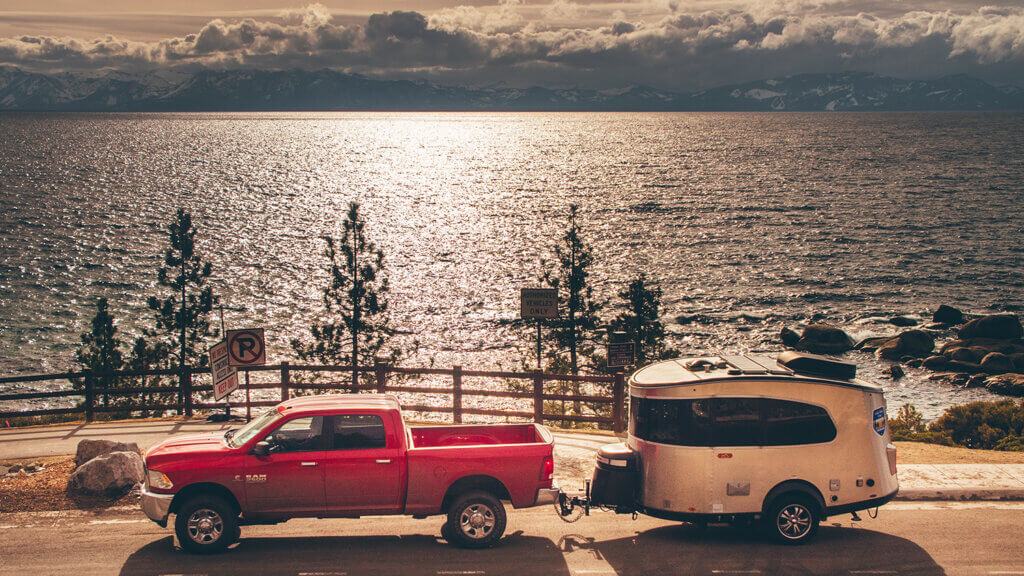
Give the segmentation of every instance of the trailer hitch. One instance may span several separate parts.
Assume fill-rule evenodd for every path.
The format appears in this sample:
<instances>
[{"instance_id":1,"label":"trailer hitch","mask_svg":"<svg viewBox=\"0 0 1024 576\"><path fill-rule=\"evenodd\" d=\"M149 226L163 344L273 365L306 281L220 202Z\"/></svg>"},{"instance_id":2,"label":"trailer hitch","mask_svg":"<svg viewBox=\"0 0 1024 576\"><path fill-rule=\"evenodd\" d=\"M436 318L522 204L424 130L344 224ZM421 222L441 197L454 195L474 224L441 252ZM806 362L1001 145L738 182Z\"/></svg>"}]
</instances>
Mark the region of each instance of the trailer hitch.
<instances>
[{"instance_id":1,"label":"trailer hitch","mask_svg":"<svg viewBox=\"0 0 1024 576\"><path fill-rule=\"evenodd\" d=\"M557 513L562 520L570 523L575 522L585 515L589 517L590 509L590 480L586 480L585 491L583 498L577 495L571 495L565 492L559 492L558 498L556 499L555 506Z\"/></svg>"}]
</instances>

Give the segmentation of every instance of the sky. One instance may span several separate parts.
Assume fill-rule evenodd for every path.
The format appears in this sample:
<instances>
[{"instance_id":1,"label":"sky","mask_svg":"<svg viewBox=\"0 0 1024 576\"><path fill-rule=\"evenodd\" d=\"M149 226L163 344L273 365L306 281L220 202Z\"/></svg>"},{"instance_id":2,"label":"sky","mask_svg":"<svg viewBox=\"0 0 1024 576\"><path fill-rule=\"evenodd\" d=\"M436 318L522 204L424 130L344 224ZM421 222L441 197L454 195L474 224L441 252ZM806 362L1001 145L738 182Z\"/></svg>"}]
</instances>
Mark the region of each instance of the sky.
<instances>
[{"instance_id":1,"label":"sky","mask_svg":"<svg viewBox=\"0 0 1024 576\"><path fill-rule=\"evenodd\" d=\"M993 83L1024 86L1024 0L728 0L546 1L352 0L291 4L281 0L3 0L0 10L0 64L38 72L74 72L91 74L192 72L202 69L333 69L384 78L420 79L448 85L581 87L605 90L640 85L684 92L794 74L856 70L909 79L930 79L962 72Z\"/></svg>"}]
</instances>

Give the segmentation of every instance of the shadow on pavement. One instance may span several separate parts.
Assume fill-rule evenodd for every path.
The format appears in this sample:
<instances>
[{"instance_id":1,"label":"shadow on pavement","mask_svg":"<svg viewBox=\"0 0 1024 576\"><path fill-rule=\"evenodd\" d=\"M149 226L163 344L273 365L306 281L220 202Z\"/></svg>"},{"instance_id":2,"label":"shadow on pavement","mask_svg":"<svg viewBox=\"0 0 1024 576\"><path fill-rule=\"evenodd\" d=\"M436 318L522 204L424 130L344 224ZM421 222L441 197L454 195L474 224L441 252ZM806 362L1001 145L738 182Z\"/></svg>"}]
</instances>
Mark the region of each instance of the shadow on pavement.
<instances>
[{"instance_id":1,"label":"shadow on pavement","mask_svg":"<svg viewBox=\"0 0 1024 576\"><path fill-rule=\"evenodd\" d=\"M909 540L882 533L856 528L822 526L812 542L801 546L784 546L764 539L752 528L741 528L713 526L703 530L687 523L648 530L633 537L607 541L565 540L558 543L561 550L587 549L602 557L620 575L678 574L761 574L765 575L888 574L912 574L916 576L938 576L946 574L927 552Z\"/></svg>"},{"instance_id":2,"label":"shadow on pavement","mask_svg":"<svg viewBox=\"0 0 1024 576\"><path fill-rule=\"evenodd\" d=\"M471 551L456 548L433 536L423 535L398 536L242 538L239 544L224 554L205 556L191 555L173 547L173 537L165 537L145 545L130 556L120 571L120 575L200 574L235 575L349 575L471 575L475 574L498 575L544 574L569 576L569 571L563 556L550 539L525 536L515 533L504 537L497 548Z\"/></svg>"}]
</instances>

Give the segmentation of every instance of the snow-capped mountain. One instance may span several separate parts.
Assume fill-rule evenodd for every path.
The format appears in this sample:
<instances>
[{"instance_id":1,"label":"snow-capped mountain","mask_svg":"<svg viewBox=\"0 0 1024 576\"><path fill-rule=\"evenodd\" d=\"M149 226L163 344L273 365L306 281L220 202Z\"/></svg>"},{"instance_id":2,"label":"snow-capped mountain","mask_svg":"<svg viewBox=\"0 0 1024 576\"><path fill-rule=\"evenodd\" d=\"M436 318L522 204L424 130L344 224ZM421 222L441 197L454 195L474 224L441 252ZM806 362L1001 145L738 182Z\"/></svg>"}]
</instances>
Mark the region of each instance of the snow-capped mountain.
<instances>
[{"instance_id":1,"label":"snow-capped mountain","mask_svg":"<svg viewBox=\"0 0 1024 576\"><path fill-rule=\"evenodd\" d=\"M688 94L670 92L642 86L611 90L488 87L484 88L451 87L405 80L385 80L327 70L314 71L206 70L191 75L172 72L153 72L136 75L114 71L90 76L65 73L53 75L36 74L10 67L0 67L0 109L19 110L171 111L286 110L636 110L852 111L891 110L979 110L1024 109L1024 90L1016 87L997 87L961 74L928 81L898 79L859 72L799 75L734 85Z\"/></svg>"}]
</instances>

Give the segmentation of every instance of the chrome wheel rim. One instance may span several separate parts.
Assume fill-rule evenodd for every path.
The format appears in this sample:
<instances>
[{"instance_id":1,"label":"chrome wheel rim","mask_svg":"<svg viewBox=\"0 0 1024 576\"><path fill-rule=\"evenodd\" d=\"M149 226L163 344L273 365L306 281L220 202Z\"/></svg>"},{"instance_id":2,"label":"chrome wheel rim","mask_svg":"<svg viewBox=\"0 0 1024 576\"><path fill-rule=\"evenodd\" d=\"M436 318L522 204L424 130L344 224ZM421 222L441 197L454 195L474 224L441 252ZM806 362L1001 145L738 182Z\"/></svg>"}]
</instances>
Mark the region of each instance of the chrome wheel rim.
<instances>
[{"instance_id":1,"label":"chrome wheel rim","mask_svg":"<svg viewBox=\"0 0 1024 576\"><path fill-rule=\"evenodd\" d=\"M492 532L496 522L495 516L493 510L485 504L476 503L465 507L460 515L460 528L463 534L473 539L481 539L486 537Z\"/></svg>"},{"instance_id":2,"label":"chrome wheel rim","mask_svg":"<svg viewBox=\"0 0 1024 576\"><path fill-rule=\"evenodd\" d=\"M791 540L796 540L802 538L810 531L811 525L811 513L803 504L789 504L781 509L777 517L777 527L780 534L784 537Z\"/></svg>"},{"instance_id":3,"label":"chrome wheel rim","mask_svg":"<svg viewBox=\"0 0 1024 576\"><path fill-rule=\"evenodd\" d=\"M187 524L187 532L190 539L199 544L210 544L217 541L222 535L224 531L224 523L222 518L216 511L203 508L195 511L189 516Z\"/></svg>"}]
</instances>

